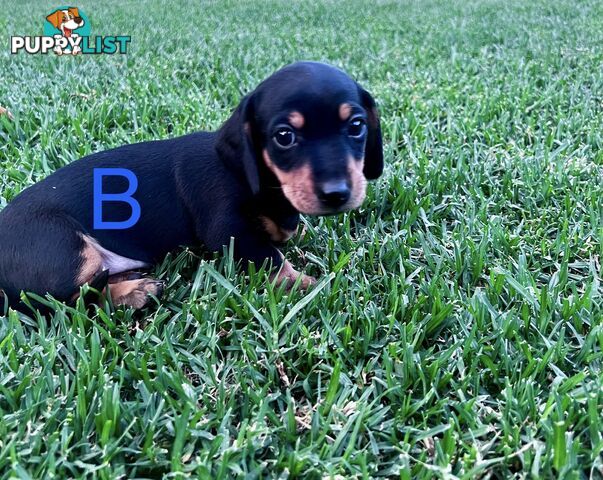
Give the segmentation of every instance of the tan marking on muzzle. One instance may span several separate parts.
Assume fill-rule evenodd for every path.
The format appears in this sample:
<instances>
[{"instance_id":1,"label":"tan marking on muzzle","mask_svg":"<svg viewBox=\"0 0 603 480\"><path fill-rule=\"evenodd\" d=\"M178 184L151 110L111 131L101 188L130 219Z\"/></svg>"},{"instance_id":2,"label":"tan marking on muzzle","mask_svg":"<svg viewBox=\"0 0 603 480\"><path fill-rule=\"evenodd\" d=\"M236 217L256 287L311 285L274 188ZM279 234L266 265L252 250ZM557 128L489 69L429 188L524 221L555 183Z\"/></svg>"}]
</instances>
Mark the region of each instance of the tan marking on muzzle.
<instances>
[{"instance_id":1,"label":"tan marking on muzzle","mask_svg":"<svg viewBox=\"0 0 603 480\"><path fill-rule=\"evenodd\" d=\"M352 109L350 104L346 103L342 103L339 107L339 116L342 121L345 121L350 117Z\"/></svg>"},{"instance_id":2,"label":"tan marking on muzzle","mask_svg":"<svg viewBox=\"0 0 603 480\"><path fill-rule=\"evenodd\" d=\"M283 228L278 225L270 218L266 216L260 215L259 218L265 230L268 234L270 238L273 242L285 242L297 233L297 227L292 230L288 230Z\"/></svg>"},{"instance_id":3,"label":"tan marking on muzzle","mask_svg":"<svg viewBox=\"0 0 603 480\"><path fill-rule=\"evenodd\" d=\"M365 198L367 181L363 173L364 163L364 158L360 159L356 159L349 155L348 160L348 169L351 185L351 195L348 204L348 209L355 209L361 205Z\"/></svg>"},{"instance_id":4,"label":"tan marking on muzzle","mask_svg":"<svg viewBox=\"0 0 603 480\"><path fill-rule=\"evenodd\" d=\"M288 115L288 119L290 123L293 127L297 129L301 129L304 125L305 123L305 119L303 115L299 112L297 111L293 111Z\"/></svg>"},{"instance_id":5,"label":"tan marking on muzzle","mask_svg":"<svg viewBox=\"0 0 603 480\"><path fill-rule=\"evenodd\" d=\"M305 164L293 170L286 172L278 168L271 159L266 149L263 149L263 158L268 168L272 171L279 181L284 195L299 212L308 214L319 215L323 212L323 208L314 191L314 186L313 175L309 164Z\"/></svg>"}]
</instances>

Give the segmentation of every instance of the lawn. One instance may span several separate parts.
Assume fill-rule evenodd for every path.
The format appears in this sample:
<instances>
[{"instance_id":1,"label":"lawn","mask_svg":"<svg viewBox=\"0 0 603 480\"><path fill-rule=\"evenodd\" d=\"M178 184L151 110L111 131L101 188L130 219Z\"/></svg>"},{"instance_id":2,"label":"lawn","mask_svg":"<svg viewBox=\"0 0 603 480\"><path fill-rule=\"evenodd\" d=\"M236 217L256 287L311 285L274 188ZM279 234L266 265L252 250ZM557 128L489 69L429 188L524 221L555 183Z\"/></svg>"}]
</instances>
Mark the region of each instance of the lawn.
<instances>
[{"instance_id":1,"label":"lawn","mask_svg":"<svg viewBox=\"0 0 603 480\"><path fill-rule=\"evenodd\" d=\"M603 3L597 0L424 2L294 1L161 2L83 1L73 4L86 12L94 35L131 35L128 54L63 57L9 53L8 35L41 35L44 18L58 3L6 0L0 10L0 104L13 114L0 116L0 209L24 188L83 155L128 143L218 128L245 93L279 67L299 59L323 60L343 68L374 95L380 107L387 167L382 178L371 185L364 206L348 215L303 219L303 232L283 250L290 262L321 280L310 292L272 287L264 270L242 275L229 257L197 249L174 251L154 272L168 283L165 298L142 312L105 306L93 312L57 304L52 318L0 315L0 478L262 478L603 478Z\"/></svg>"}]
</instances>

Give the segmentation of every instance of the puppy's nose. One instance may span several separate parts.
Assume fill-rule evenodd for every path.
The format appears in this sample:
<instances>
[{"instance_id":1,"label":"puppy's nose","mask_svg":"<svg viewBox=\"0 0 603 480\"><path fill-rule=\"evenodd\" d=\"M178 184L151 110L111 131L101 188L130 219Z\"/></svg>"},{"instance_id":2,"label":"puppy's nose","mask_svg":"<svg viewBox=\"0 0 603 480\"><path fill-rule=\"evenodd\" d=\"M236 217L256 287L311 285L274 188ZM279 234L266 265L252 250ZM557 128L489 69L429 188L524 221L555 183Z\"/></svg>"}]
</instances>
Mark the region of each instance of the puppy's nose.
<instances>
[{"instance_id":1,"label":"puppy's nose","mask_svg":"<svg viewBox=\"0 0 603 480\"><path fill-rule=\"evenodd\" d=\"M74 17L74 21L78 24L81 24L83 21L84 20L80 17Z\"/></svg>"},{"instance_id":2,"label":"puppy's nose","mask_svg":"<svg viewBox=\"0 0 603 480\"><path fill-rule=\"evenodd\" d=\"M344 180L337 180L335 181L327 181L320 186L318 190L318 196L321 202L328 207L336 208L345 204L350 199L350 189L347 182Z\"/></svg>"}]
</instances>

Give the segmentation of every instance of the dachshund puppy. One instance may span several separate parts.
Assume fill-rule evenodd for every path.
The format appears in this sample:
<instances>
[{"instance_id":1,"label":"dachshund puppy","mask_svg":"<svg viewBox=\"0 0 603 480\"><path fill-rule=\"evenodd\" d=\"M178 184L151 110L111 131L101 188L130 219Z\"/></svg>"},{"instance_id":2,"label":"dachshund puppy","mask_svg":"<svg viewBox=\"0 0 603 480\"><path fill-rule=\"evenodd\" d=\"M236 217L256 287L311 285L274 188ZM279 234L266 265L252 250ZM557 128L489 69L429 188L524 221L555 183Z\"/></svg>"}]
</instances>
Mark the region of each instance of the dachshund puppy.
<instances>
[{"instance_id":1,"label":"dachshund puppy","mask_svg":"<svg viewBox=\"0 0 603 480\"><path fill-rule=\"evenodd\" d=\"M137 272L153 265L178 246L200 245L217 252L234 237L234 256L241 264L270 262L277 280L292 285L301 275L301 287L309 287L315 280L293 269L276 247L296 233L300 214L331 215L359 207L365 197L366 179L377 179L383 171L382 139L377 111L372 96L338 68L315 62L296 62L276 72L243 99L233 114L217 132L198 132L174 139L133 144L87 156L64 167L21 193L0 213L0 288L9 304L18 308L20 291L49 294L62 301L73 301L86 282L100 290L107 288L114 304L141 308L148 304L150 294L160 296L162 284ZM126 228L103 227L108 224L134 218L136 209L139 217ZM126 169L131 175L97 175L107 169ZM99 191L106 196L100 214L97 210ZM129 202L118 198L129 190Z\"/></svg>"}]
</instances>

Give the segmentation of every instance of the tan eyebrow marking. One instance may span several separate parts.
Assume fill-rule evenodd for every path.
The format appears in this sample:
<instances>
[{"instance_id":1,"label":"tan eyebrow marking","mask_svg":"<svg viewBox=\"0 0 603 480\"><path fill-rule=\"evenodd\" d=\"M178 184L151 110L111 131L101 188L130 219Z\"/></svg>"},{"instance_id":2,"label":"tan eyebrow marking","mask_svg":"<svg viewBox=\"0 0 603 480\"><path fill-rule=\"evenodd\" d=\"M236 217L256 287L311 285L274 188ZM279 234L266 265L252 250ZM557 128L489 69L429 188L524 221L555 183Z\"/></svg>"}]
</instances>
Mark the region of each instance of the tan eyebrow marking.
<instances>
[{"instance_id":1,"label":"tan eyebrow marking","mask_svg":"<svg viewBox=\"0 0 603 480\"><path fill-rule=\"evenodd\" d=\"M303 116L300 112L296 111L293 111L289 114L288 118L291 125L295 128L299 129L303 127L304 126L305 120Z\"/></svg>"},{"instance_id":2,"label":"tan eyebrow marking","mask_svg":"<svg viewBox=\"0 0 603 480\"><path fill-rule=\"evenodd\" d=\"M339 107L339 116L342 121L346 120L350 117L352 108L350 104L346 103L342 103Z\"/></svg>"}]
</instances>

